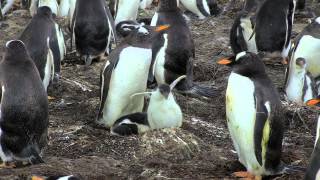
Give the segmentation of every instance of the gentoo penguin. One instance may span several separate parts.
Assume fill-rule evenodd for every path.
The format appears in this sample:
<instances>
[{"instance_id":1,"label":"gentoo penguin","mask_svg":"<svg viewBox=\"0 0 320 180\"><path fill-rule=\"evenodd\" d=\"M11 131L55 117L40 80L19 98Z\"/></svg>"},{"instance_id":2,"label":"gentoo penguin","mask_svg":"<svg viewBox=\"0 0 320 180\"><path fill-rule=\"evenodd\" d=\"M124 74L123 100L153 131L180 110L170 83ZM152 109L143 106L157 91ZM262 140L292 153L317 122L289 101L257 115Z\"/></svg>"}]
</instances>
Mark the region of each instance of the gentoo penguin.
<instances>
[{"instance_id":1,"label":"gentoo penguin","mask_svg":"<svg viewBox=\"0 0 320 180\"><path fill-rule=\"evenodd\" d=\"M259 9L257 13L255 31L255 35L256 43L259 53L260 51L273 54L277 54L281 53L282 58L287 58L291 44L291 36L296 0L266 0Z\"/></svg>"},{"instance_id":2,"label":"gentoo penguin","mask_svg":"<svg viewBox=\"0 0 320 180\"><path fill-rule=\"evenodd\" d=\"M53 14L58 15L59 11L59 6L57 2L57 0L31 0L30 11L31 16L34 16L36 14L38 7L46 6L50 7L51 10Z\"/></svg>"},{"instance_id":3,"label":"gentoo penguin","mask_svg":"<svg viewBox=\"0 0 320 180\"><path fill-rule=\"evenodd\" d=\"M306 27L304 29L296 38L294 43L291 49L290 58L290 65L295 63L293 62L298 58L304 58L306 62L307 66L306 69L315 79L317 84L318 92L320 92L319 82L320 76L320 64L319 60L320 54L320 17L318 17L310 24Z\"/></svg>"},{"instance_id":4,"label":"gentoo penguin","mask_svg":"<svg viewBox=\"0 0 320 180\"><path fill-rule=\"evenodd\" d=\"M46 90L53 77L57 80L60 74L60 63L64 56L65 52L65 48L62 31L52 18L52 13L49 7L43 6L38 8L37 13L33 18L21 35L19 39L24 42L26 46L31 57L36 65L38 69L45 88Z\"/></svg>"},{"instance_id":5,"label":"gentoo penguin","mask_svg":"<svg viewBox=\"0 0 320 180\"><path fill-rule=\"evenodd\" d=\"M54 176L44 177L36 176L32 176L31 180L79 180L81 179L77 177L72 175L68 175L70 176Z\"/></svg>"},{"instance_id":6,"label":"gentoo penguin","mask_svg":"<svg viewBox=\"0 0 320 180\"><path fill-rule=\"evenodd\" d=\"M316 133L316 138L313 152L311 156L310 163L306 171L305 180L319 180L320 178L320 143L319 139L320 131L320 115L318 118ZM308 106L317 106L319 109L320 105L320 96L317 97L319 98L309 100L307 103Z\"/></svg>"},{"instance_id":7,"label":"gentoo penguin","mask_svg":"<svg viewBox=\"0 0 320 180\"><path fill-rule=\"evenodd\" d=\"M144 98L140 96L136 96L130 100L130 96L136 93L145 91L147 83L149 69L151 64L152 54L152 50L151 48L154 35L168 28L167 26L160 26L155 29L149 26L137 24L132 21L123 21L117 25L118 32L124 36L125 36L124 40L112 51L102 71L101 78L101 86L100 107L97 122L110 128L118 118L125 115L142 111L144 104Z\"/></svg>"},{"instance_id":8,"label":"gentoo penguin","mask_svg":"<svg viewBox=\"0 0 320 180\"><path fill-rule=\"evenodd\" d=\"M84 58L86 66L90 65L93 59L105 59L105 53L109 54L111 49L111 44L112 38L115 32L114 24L113 19L107 6L105 0L77 0L76 4L76 8L73 17L71 30L73 31L72 38L74 34L76 49L79 54L81 58Z\"/></svg>"},{"instance_id":9,"label":"gentoo penguin","mask_svg":"<svg viewBox=\"0 0 320 180\"><path fill-rule=\"evenodd\" d=\"M176 80L170 85L164 84L159 85L157 89L153 92L151 92L151 96L148 108L146 113L140 112L124 116L118 119L115 123L111 130L111 134L122 135L127 135L138 134L154 129L170 128L175 127L181 127L183 118L182 112L179 105L177 104L171 91L172 91L175 85L182 79L186 77L185 75L180 77ZM137 93L139 94L143 94L145 93Z\"/></svg>"},{"instance_id":10,"label":"gentoo penguin","mask_svg":"<svg viewBox=\"0 0 320 180\"><path fill-rule=\"evenodd\" d=\"M46 145L47 141L48 115L48 102L46 93L37 70L22 41L14 40L6 43L6 50L5 55L0 64L0 81L2 96L1 94L0 123L0 156L5 166L15 167L17 162L20 163L29 163L33 164L42 163L43 161L40 155L42 148Z\"/></svg>"},{"instance_id":11,"label":"gentoo penguin","mask_svg":"<svg viewBox=\"0 0 320 180\"><path fill-rule=\"evenodd\" d=\"M286 94L289 100L301 104L303 104L309 100L317 96L317 94L316 85L312 76L307 70L307 63L305 59L301 57L291 61L288 68L286 77L286 84L285 88Z\"/></svg>"},{"instance_id":12,"label":"gentoo penguin","mask_svg":"<svg viewBox=\"0 0 320 180\"><path fill-rule=\"evenodd\" d=\"M187 23L180 10L177 5L177 1L171 0L160 0L159 2L158 9L152 19L151 26L159 25L163 25L167 24L171 26L168 30L158 34L156 38L153 42L153 64L151 70L151 74L155 77L157 84L171 84L174 80L183 75L187 75L187 78L180 81L176 87L181 92L187 94L205 97L213 97L213 89L196 85L193 81L193 61L195 57L195 48L191 33ZM152 81L152 77L148 79Z\"/></svg>"},{"instance_id":13,"label":"gentoo penguin","mask_svg":"<svg viewBox=\"0 0 320 180\"><path fill-rule=\"evenodd\" d=\"M253 52L254 53L258 53L256 44L255 39L255 35L253 34L254 28L254 23L255 25L253 14L247 11L241 11L237 16L237 17L234 22L230 32L230 42L232 50L234 54L237 54L243 51Z\"/></svg>"},{"instance_id":14,"label":"gentoo penguin","mask_svg":"<svg viewBox=\"0 0 320 180\"><path fill-rule=\"evenodd\" d=\"M223 59L217 63L231 66L232 71L229 77L226 93L226 112L228 128L240 161L246 168L248 172L238 172L234 175L241 177L248 177L250 174L254 176L273 175L280 173L284 169L281 165L280 160L282 150L283 128L283 120L284 118L279 95L276 89L266 73L264 65L262 61L256 54L248 52L240 52L231 60Z\"/></svg>"},{"instance_id":15,"label":"gentoo penguin","mask_svg":"<svg viewBox=\"0 0 320 180\"><path fill-rule=\"evenodd\" d=\"M203 19L209 16L213 15L217 15L220 13L220 9L217 4L217 1L215 0L180 0L181 4L187 9L198 16L200 18L198 19Z\"/></svg>"}]
</instances>

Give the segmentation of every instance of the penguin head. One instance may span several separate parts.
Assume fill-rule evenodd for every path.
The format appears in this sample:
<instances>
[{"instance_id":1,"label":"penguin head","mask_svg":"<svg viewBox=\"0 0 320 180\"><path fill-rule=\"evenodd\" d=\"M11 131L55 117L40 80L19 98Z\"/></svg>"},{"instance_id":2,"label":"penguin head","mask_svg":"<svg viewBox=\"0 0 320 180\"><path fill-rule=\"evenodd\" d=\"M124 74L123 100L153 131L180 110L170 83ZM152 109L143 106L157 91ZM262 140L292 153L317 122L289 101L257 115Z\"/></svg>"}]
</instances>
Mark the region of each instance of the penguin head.
<instances>
[{"instance_id":1,"label":"penguin head","mask_svg":"<svg viewBox=\"0 0 320 180\"><path fill-rule=\"evenodd\" d=\"M306 69L307 63L306 65L306 60L303 58L300 57L296 59L295 62L295 66L296 70L300 72L301 70L301 72Z\"/></svg>"},{"instance_id":2,"label":"penguin head","mask_svg":"<svg viewBox=\"0 0 320 180\"><path fill-rule=\"evenodd\" d=\"M266 74L264 65L262 61L257 54L249 52L244 51L239 53L235 56L233 56L227 59L223 59L218 61L218 64L225 65L227 65L231 67L233 72L247 77L251 77L255 75L262 74Z\"/></svg>"},{"instance_id":3,"label":"penguin head","mask_svg":"<svg viewBox=\"0 0 320 180\"><path fill-rule=\"evenodd\" d=\"M50 8L51 7L46 6L42 6L38 8L37 11L36 15L41 16L43 16L51 18L52 16L52 12Z\"/></svg>"},{"instance_id":4,"label":"penguin head","mask_svg":"<svg viewBox=\"0 0 320 180\"><path fill-rule=\"evenodd\" d=\"M220 14L221 10L218 6L218 5L216 0L207 0L207 3L210 11L210 15L214 15L215 16Z\"/></svg>"},{"instance_id":5,"label":"penguin head","mask_svg":"<svg viewBox=\"0 0 320 180\"><path fill-rule=\"evenodd\" d=\"M168 99L169 95L171 92L170 86L166 84L161 84L158 88L159 93L161 94L163 98Z\"/></svg>"},{"instance_id":6,"label":"penguin head","mask_svg":"<svg viewBox=\"0 0 320 180\"><path fill-rule=\"evenodd\" d=\"M20 40L11 40L6 43L6 47L5 60L16 61L14 60L19 60L19 61L28 59L31 57L28 54L27 50L24 43Z\"/></svg>"}]
</instances>

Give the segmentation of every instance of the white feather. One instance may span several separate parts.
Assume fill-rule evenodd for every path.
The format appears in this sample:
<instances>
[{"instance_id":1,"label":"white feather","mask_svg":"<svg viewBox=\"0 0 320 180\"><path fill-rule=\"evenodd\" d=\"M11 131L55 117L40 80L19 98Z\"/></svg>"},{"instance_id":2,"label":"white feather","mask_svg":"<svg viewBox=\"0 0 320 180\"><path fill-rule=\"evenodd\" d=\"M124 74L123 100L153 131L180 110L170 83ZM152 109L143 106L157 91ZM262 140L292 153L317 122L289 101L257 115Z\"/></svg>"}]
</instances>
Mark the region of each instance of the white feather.
<instances>
[{"instance_id":1,"label":"white feather","mask_svg":"<svg viewBox=\"0 0 320 180\"><path fill-rule=\"evenodd\" d=\"M138 11L140 3L140 0L129 0L131 1L123 0L119 0L118 5L117 16L116 14L115 22L116 26L119 22L124 21L131 20L135 21L137 19Z\"/></svg>"},{"instance_id":2,"label":"white feather","mask_svg":"<svg viewBox=\"0 0 320 180\"><path fill-rule=\"evenodd\" d=\"M156 56L155 63L154 61L153 73L155 77L158 84L162 84L165 83L165 70L164 66L165 62L166 51L168 44L168 34L165 34L163 35L164 39L164 43L163 45L158 52Z\"/></svg>"},{"instance_id":3,"label":"white feather","mask_svg":"<svg viewBox=\"0 0 320 180\"><path fill-rule=\"evenodd\" d=\"M159 14L156 12L155 12L154 16L152 18L150 25L152 26L156 26L157 24Z\"/></svg>"},{"instance_id":4,"label":"white feather","mask_svg":"<svg viewBox=\"0 0 320 180\"><path fill-rule=\"evenodd\" d=\"M187 9L198 16L200 18L198 19L202 19L206 18L206 16L202 14L198 7L197 8L197 4L196 0L180 0L180 1L186 9ZM210 11L208 6L206 2L206 0L202 0L203 3L206 11L210 14Z\"/></svg>"},{"instance_id":5,"label":"white feather","mask_svg":"<svg viewBox=\"0 0 320 180\"><path fill-rule=\"evenodd\" d=\"M70 8L70 0L60 0L59 9L59 16L62 17L68 16L68 15Z\"/></svg>"},{"instance_id":6,"label":"white feather","mask_svg":"<svg viewBox=\"0 0 320 180\"><path fill-rule=\"evenodd\" d=\"M320 17L317 17L315 21L319 24L320 24Z\"/></svg>"},{"instance_id":7,"label":"white feather","mask_svg":"<svg viewBox=\"0 0 320 180\"><path fill-rule=\"evenodd\" d=\"M256 44L255 39L255 35L252 36L254 29L252 28L252 24L250 19L249 17L247 18L241 18L240 21L241 22L240 25L242 28L242 33L246 42L248 50L248 52L258 53ZM251 36L251 40L250 38Z\"/></svg>"}]
</instances>

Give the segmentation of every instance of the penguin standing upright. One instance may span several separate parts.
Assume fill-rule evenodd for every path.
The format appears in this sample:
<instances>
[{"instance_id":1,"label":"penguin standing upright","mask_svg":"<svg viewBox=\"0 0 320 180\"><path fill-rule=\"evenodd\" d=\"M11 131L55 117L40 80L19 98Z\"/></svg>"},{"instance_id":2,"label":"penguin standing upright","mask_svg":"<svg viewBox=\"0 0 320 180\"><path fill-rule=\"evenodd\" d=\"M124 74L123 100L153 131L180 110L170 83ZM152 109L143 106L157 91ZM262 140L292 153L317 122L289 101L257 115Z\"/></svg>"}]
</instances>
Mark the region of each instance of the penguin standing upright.
<instances>
[{"instance_id":1,"label":"penguin standing upright","mask_svg":"<svg viewBox=\"0 0 320 180\"><path fill-rule=\"evenodd\" d=\"M137 24L132 21L123 21L117 25L118 32L125 36L124 40L112 51L107 62L102 71L101 78L101 93L100 102L101 100L97 122L110 128L119 117L129 114L142 111L144 104L144 98L140 96L130 99L130 96L136 93L145 91L147 83L149 69L151 64L152 54L152 50L151 48L154 35L160 31L168 27L160 27L156 29L152 28L153 27Z\"/></svg>"},{"instance_id":2,"label":"penguin standing upright","mask_svg":"<svg viewBox=\"0 0 320 180\"><path fill-rule=\"evenodd\" d=\"M46 90L52 78L58 78L60 74L60 63L64 56L65 52L65 46L62 32L60 28L53 19L52 14L50 8L46 6L38 7L37 14L33 18L21 35L19 39L24 42L26 46L31 57L35 63L39 72L45 88Z\"/></svg>"},{"instance_id":3,"label":"penguin standing upright","mask_svg":"<svg viewBox=\"0 0 320 180\"><path fill-rule=\"evenodd\" d=\"M217 4L217 1L215 0L180 0L181 4L187 9L198 16L201 19L203 19L209 16L213 15L217 15L220 13L220 9Z\"/></svg>"},{"instance_id":4,"label":"penguin standing upright","mask_svg":"<svg viewBox=\"0 0 320 180\"><path fill-rule=\"evenodd\" d=\"M255 35L253 34L254 30L254 23L255 25L254 18L254 13L252 13L247 11L243 11L238 14L236 19L235 20L230 32L230 42L232 50L234 54L237 54L243 51L253 52L254 53L258 53L256 44L255 39Z\"/></svg>"},{"instance_id":5,"label":"penguin standing upright","mask_svg":"<svg viewBox=\"0 0 320 180\"><path fill-rule=\"evenodd\" d=\"M313 98L317 96L317 94L316 85L312 76L307 70L307 64L306 59L302 58L298 58L294 60L291 60L288 68L286 78L287 76L285 89L288 99L297 103L302 104Z\"/></svg>"},{"instance_id":6,"label":"penguin standing upright","mask_svg":"<svg viewBox=\"0 0 320 180\"><path fill-rule=\"evenodd\" d=\"M59 6L57 2L57 0L31 0L30 11L31 16L34 16L36 14L38 7L46 6L50 7L51 10L53 14L58 15L59 13Z\"/></svg>"},{"instance_id":7,"label":"penguin standing upright","mask_svg":"<svg viewBox=\"0 0 320 180\"><path fill-rule=\"evenodd\" d=\"M290 55L290 63L289 67L294 65L296 59L301 58L305 59L306 63L306 71L310 73L315 79L317 84L317 91L320 92L320 63L319 59L320 55L320 17L318 17L310 24L306 27L304 29L296 38L291 50ZM291 72L289 68L288 74L289 72L288 77L292 76L291 75L290 72ZM289 83L288 81L287 84Z\"/></svg>"},{"instance_id":8,"label":"penguin standing upright","mask_svg":"<svg viewBox=\"0 0 320 180\"><path fill-rule=\"evenodd\" d=\"M318 118L316 133L316 138L314 146L314 149L311 156L310 162L306 171L305 180L319 180L320 178L320 142L319 138L320 134L320 115ZM318 96L318 97L314 99L310 99L307 103L308 106L315 106L320 107L320 96Z\"/></svg>"},{"instance_id":9,"label":"penguin standing upright","mask_svg":"<svg viewBox=\"0 0 320 180\"><path fill-rule=\"evenodd\" d=\"M217 63L231 66L232 71L229 77L226 95L226 112L228 128L240 161L246 168L248 172L238 172L234 175L241 177L269 175L274 175L280 173L283 169L280 162L282 149L283 129L283 122L284 118L279 95L276 89L266 74L263 62L256 54L248 52L240 52L231 60L221 60Z\"/></svg>"},{"instance_id":10,"label":"penguin standing upright","mask_svg":"<svg viewBox=\"0 0 320 180\"><path fill-rule=\"evenodd\" d=\"M0 64L0 79L1 91L0 132L0 156L5 166L15 167L16 162L25 162L33 164L42 163L43 161L40 155L42 148L46 145L47 141L48 115L48 102L46 93L37 70L22 41L15 40L7 42L5 55Z\"/></svg>"},{"instance_id":11,"label":"penguin standing upright","mask_svg":"<svg viewBox=\"0 0 320 180\"><path fill-rule=\"evenodd\" d=\"M150 93L151 95L150 101L148 107L147 113L140 112L124 116L118 119L115 123L111 130L111 134L121 135L125 135L140 134L149 130L166 128L181 127L183 118L182 112L180 107L175 100L172 91L175 86L181 79L185 78L185 75L175 80L170 86L166 84L159 85L155 91ZM139 93L136 95L147 94L149 93Z\"/></svg>"},{"instance_id":12,"label":"penguin standing upright","mask_svg":"<svg viewBox=\"0 0 320 180\"><path fill-rule=\"evenodd\" d=\"M213 89L196 85L193 81L193 61L195 57L195 48L191 33L186 21L177 5L177 1L169 0L160 0L157 12L155 14L152 19L151 26L169 24L170 28L162 33L158 34L156 38L153 42L153 65L150 73L155 77L157 84L171 84L174 80L183 75L188 77L179 82L176 88L183 93L193 95L205 97L213 97Z\"/></svg>"},{"instance_id":13,"label":"penguin standing upright","mask_svg":"<svg viewBox=\"0 0 320 180\"><path fill-rule=\"evenodd\" d=\"M281 53L282 58L287 58L291 44L291 35L294 17L295 8L296 0L266 0L261 6L257 13L255 31L255 37L258 50L260 53L260 51L269 53L273 54L275 53L277 54Z\"/></svg>"},{"instance_id":14,"label":"penguin standing upright","mask_svg":"<svg viewBox=\"0 0 320 180\"><path fill-rule=\"evenodd\" d=\"M105 59L105 53L109 54L111 49L111 41L114 34L114 24L113 19L105 1L103 0L77 0L76 4L76 8L73 17L71 29L73 31L72 38L74 34L76 48L81 57L84 57L86 66L91 64L93 59Z\"/></svg>"}]
</instances>

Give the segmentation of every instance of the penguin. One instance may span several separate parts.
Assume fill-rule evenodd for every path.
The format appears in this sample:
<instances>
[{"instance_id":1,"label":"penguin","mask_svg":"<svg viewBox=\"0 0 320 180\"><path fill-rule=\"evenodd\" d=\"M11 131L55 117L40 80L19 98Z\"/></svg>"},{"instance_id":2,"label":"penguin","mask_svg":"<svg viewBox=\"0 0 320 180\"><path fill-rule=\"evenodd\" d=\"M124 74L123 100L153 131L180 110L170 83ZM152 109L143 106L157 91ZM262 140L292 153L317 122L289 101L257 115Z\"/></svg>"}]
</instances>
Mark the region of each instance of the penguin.
<instances>
[{"instance_id":1,"label":"penguin","mask_svg":"<svg viewBox=\"0 0 320 180\"><path fill-rule=\"evenodd\" d=\"M77 177L72 175L68 175L70 176L54 176L44 177L36 176L32 176L31 180L79 180L81 179Z\"/></svg>"},{"instance_id":2,"label":"penguin","mask_svg":"<svg viewBox=\"0 0 320 180\"><path fill-rule=\"evenodd\" d=\"M241 52L246 51L254 53L258 53L256 44L255 39L255 35L253 34L254 30L254 23L255 25L254 18L254 14L251 13L247 11L241 11L237 16L230 31L230 43L232 50L234 54L237 54Z\"/></svg>"},{"instance_id":3,"label":"penguin","mask_svg":"<svg viewBox=\"0 0 320 180\"><path fill-rule=\"evenodd\" d=\"M215 0L180 0L181 4L187 9L198 16L200 20L201 19L204 19L209 16L218 15L220 12L221 11L217 4L217 1Z\"/></svg>"},{"instance_id":4,"label":"penguin","mask_svg":"<svg viewBox=\"0 0 320 180\"><path fill-rule=\"evenodd\" d=\"M17 167L19 163L37 164L44 162L40 155L41 151L47 143L48 121L48 104L47 95L36 67L28 53L26 48L23 42L19 40L13 40L6 43L5 55L0 64L1 105L0 110L0 157L3 163L2 167L11 168Z\"/></svg>"},{"instance_id":5,"label":"penguin","mask_svg":"<svg viewBox=\"0 0 320 180\"><path fill-rule=\"evenodd\" d=\"M38 8L37 13L32 19L25 29L22 33L19 39L24 42L26 46L31 57L36 65L43 83L46 90L50 83L53 79L58 80L60 75L60 64L65 54L65 47L64 40L61 28L58 25L53 19L53 15L49 7L43 6Z\"/></svg>"},{"instance_id":6,"label":"penguin","mask_svg":"<svg viewBox=\"0 0 320 180\"><path fill-rule=\"evenodd\" d=\"M115 18L115 25L122 21L136 21L138 16L138 11L140 6L143 6L143 2L145 4L150 0L143 0L141 3L141 0L132 0L128 1L124 0L111 0L109 7L112 13L111 13Z\"/></svg>"},{"instance_id":7,"label":"penguin","mask_svg":"<svg viewBox=\"0 0 320 180\"><path fill-rule=\"evenodd\" d=\"M292 61L293 62L289 62L291 66L293 65L295 60L298 58L304 58L306 62L307 66L306 67L306 71L310 73L312 77L316 80L317 85L317 91L320 92L319 82L320 76L320 63L318 59L320 56L320 17L319 17L315 19L309 25L305 27L303 31L298 35L294 41L292 48L291 46L290 61Z\"/></svg>"},{"instance_id":8,"label":"penguin","mask_svg":"<svg viewBox=\"0 0 320 180\"><path fill-rule=\"evenodd\" d=\"M320 143L319 139L320 131L320 116L318 117L316 133L316 138L314 146L314 149L311 156L310 163L307 168L304 180L319 180L320 178ZM320 107L320 96L318 96L318 97L314 99L310 99L307 103L308 106L315 106Z\"/></svg>"},{"instance_id":9,"label":"penguin","mask_svg":"<svg viewBox=\"0 0 320 180\"><path fill-rule=\"evenodd\" d=\"M255 38L257 47L259 52L266 52L272 54L280 55L280 53L282 58L287 58L291 44L291 35L294 17L295 8L296 0L266 0L259 9L257 13L255 27Z\"/></svg>"},{"instance_id":10,"label":"penguin","mask_svg":"<svg viewBox=\"0 0 320 180\"><path fill-rule=\"evenodd\" d=\"M303 104L309 100L316 97L318 93L317 91L315 82L311 74L306 70L307 64L306 59L302 58L297 58L297 59L290 61L290 62L287 73L288 73L286 83L285 89L288 100L295 102L299 104Z\"/></svg>"},{"instance_id":11,"label":"penguin","mask_svg":"<svg viewBox=\"0 0 320 180\"><path fill-rule=\"evenodd\" d=\"M283 127L284 114L279 95L276 89L266 73L264 65L261 59L254 53L244 51L229 59L218 60L218 64L228 65L233 69L229 77L226 93L226 115L229 132L240 161L246 168L248 172L237 172L233 175L240 177L249 177L256 176L258 179L265 175L275 175L281 173L284 168L280 160L282 151Z\"/></svg>"},{"instance_id":12,"label":"penguin","mask_svg":"<svg viewBox=\"0 0 320 180\"><path fill-rule=\"evenodd\" d=\"M152 68L150 72L149 82L153 82L153 77L155 77L157 84L171 84L174 80L183 75L187 75L187 78L180 81L176 87L177 90L184 94L200 97L214 97L214 91L209 87L205 87L197 85L193 82L193 61L195 57L195 48L191 33L187 23L180 10L177 5L177 1L167 0L160 0L159 2L158 9L152 19L151 26L167 24L171 26L168 30L158 34L156 38L153 42L152 55L153 53Z\"/></svg>"},{"instance_id":13,"label":"penguin","mask_svg":"<svg viewBox=\"0 0 320 180\"><path fill-rule=\"evenodd\" d=\"M152 56L152 43L154 35L168 28L167 26L160 26L156 28L138 24L132 21L123 21L117 25L118 32L124 36L124 40L112 51L102 71L100 81L101 92L99 114L98 112L97 122L107 127L111 127L118 118L125 115L142 111L144 104L144 97L136 97L130 99L131 95L136 93L145 91L147 83L149 69L151 64Z\"/></svg>"},{"instance_id":14,"label":"penguin","mask_svg":"<svg viewBox=\"0 0 320 180\"><path fill-rule=\"evenodd\" d=\"M59 7L59 12L58 16L63 17L65 17L69 15L70 8L71 2L72 4L71 0L60 0Z\"/></svg>"},{"instance_id":15,"label":"penguin","mask_svg":"<svg viewBox=\"0 0 320 180\"><path fill-rule=\"evenodd\" d=\"M182 79L187 76L183 75L176 80L170 85L164 84L159 85L157 89L153 92L151 92L151 96L148 108L146 113L141 112L135 113L128 115L122 117L117 120L111 130L111 134L124 136L129 135L136 134L140 134L150 130L166 128L180 127L182 126L183 116L180 106L177 103L172 93L174 86ZM139 93L135 95L146 94L144 93Z\"/></svg>"},{"instance_id":16,"label":"penguin","mask_svg":"<svg viewBox=\"0 0 320 180\"><path fill-rule=\"evenodd\" d=\"M5 16L3 15L7 14L8 11L12 8L14 4L14 0L6 0L6 3L2 9L1 3L0 1L1 16Z\"/></svg>"},{"instance_id":17,"label":"penguin","mask_svg":"<svg viewBox=\"0 0 320 180\"><path fill-rule=\"evenodd\" d=\"M86 67L87 66L91 65L93 59L97 59L99 60L106 59L104 54L109 54L111 49L111 41L114 36L115 32L114 22L106 3L104 0L76 0L76 6L75 11L73 17L71 31L72 29L72 38L74 37L77 52L80 54L81 59L84 58ZM71 44L74 41L72 39Z\"/></svg>"},{"instance_id":18,"label":"penguin","mask_svg":"<svg viewBox=\"0 0 320 180\"><path fill-rule=\"evenodd\" d=\"M29 7L31 16L34 16L36 14L38 7L46 6L50 7L51 10L53 14L58 15L59 13L59 6L57 2L57 0L31 0L30 9Z\"/></svg>"}]
</instances>

